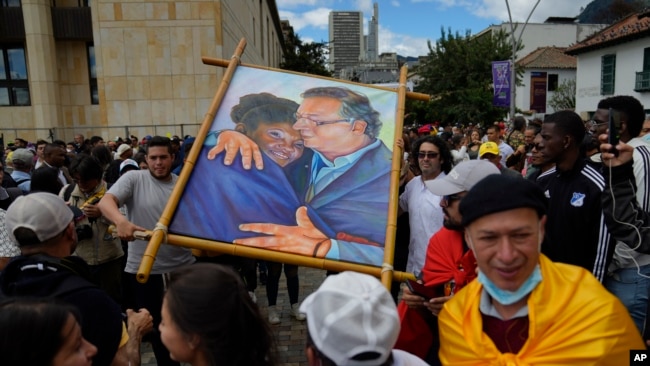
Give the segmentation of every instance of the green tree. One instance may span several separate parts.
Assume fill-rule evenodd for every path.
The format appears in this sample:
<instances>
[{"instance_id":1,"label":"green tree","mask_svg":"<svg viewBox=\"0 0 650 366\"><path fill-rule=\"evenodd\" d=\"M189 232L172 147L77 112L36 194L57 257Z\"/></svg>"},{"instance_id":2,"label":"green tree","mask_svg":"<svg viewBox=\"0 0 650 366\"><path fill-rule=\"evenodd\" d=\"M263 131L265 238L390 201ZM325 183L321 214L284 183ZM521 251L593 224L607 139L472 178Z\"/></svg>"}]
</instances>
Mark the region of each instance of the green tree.
<instances>
[{"instance_id":1,"label":"green tree","mask_svg":"<svg viewBox=\"0 0 650 366\"><path fill-rule=\"evenodd\" d=\"M573 110L575 109L576 95L576 79L567 79L562 82L557 88L554 92L548 103L555 111L564 110L568 109Z\"/></svg>"},{"instance_id":2,"label":"green tree","mask_svg":"<svg viewBox=\"0 0 650 366\"><path fill-rule=\"evenodd\" d=\"M597 23L611 24L633 13L641 12L646 6L646 2L638 0L612 0L610 4L604 8L600 9L596 14L595 19Z\"/></svg>"},{"instance_id":3,"label":"green tree","mask_svg":"<svg viewBox=\"0 0 650 366\"><path fill-rule=\"evenodd\" d=\"M512 50L508 34L502 31L474 37L469 30L463 35L457 32L453 34L450 28L446 33L443 27L440 38L433 46L430 41L428 58L418 66L417 71L422 78L415 91L431 94L432 99L424 109L422 103L413 105L413 112L418 114L419 123L440 121L444 124L456 122L469 123L489 123L502 118L507 114L507 109L492 106L493 99L491 61L511 59Z\"/></svg>"},{"instance_id":4,"label":"green tree","mask_svg":"<svg viewBox=\"0 0 650 366\"><path fill-rule=\"evenodd\" d=\"M330 71L326 67L326 57L327 51L324 43L319 43L313 42L303 43L297 34L288 37L285 41L286 50L284 60L279 67L282 69L324 76L331 76Z\"/></svg>"}]
</instances>

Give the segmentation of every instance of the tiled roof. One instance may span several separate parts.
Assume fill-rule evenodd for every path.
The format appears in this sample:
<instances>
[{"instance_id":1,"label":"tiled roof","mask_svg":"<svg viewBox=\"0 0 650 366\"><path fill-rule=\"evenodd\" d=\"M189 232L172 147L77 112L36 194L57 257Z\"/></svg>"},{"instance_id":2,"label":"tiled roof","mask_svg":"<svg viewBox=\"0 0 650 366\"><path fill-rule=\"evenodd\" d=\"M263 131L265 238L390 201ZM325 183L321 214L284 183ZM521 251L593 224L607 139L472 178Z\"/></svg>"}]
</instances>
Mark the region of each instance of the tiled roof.
<instances>
[{"instance_id":1,"label":"tiled roof","mask_svg":"<svg viewBox=\"0 0 650 366\"><path fill-rule=\"evenodd\" d=\"M566 48L558 47L540 47L518 61L517 64L525 68L550 69L575 69L577 66L576 58L565 53Z\"/></svg>"},{"instance_id":2,"label":"tiled roof","mask_svg":"<svg viewBox=\"0 0 650 366\"><path fill-rule=\"evenodd\" d=\"M566 51L567 54L574 55L591 51L596 49L608 47L615 45L650 36L650 10L647 9L641 12L633 14L624 18L618 22L591 36L584 40L569 47Z\"/></svg>"}]
</instances>

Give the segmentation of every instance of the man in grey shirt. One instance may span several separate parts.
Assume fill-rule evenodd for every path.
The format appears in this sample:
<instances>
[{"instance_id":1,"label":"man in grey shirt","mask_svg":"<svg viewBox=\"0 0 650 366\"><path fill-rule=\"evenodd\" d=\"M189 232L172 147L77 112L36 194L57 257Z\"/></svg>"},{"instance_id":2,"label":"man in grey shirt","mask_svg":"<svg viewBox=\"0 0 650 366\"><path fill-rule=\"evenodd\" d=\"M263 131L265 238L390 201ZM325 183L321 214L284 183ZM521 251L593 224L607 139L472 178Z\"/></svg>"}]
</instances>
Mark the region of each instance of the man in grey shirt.
<instances>
[{"instance_id":1,"label":"man in grey shirt","mask_svg":"<svg viewBox=\"0 0 650 366\"><path fill-rule=\"evenodd\" d=\"M160 335L157 331L161 319L160 314L164 292L165 279L168 273L180 266L193 263L195 260L189 249L166 244L162 244L158 252L148 282L143 284L136 280L137 271L147 245L147 241L137 240L133 237L134 231L152 230L158 221L170 196L178 177L171 173L173 158L170 139L156 135L149 143L146 157L149 169L130 172L121 177L107 192L98 205L103 215L116 225L118 237L123 240L128 240L128 257L125 270L127 279L124 284L124 299L128 307L149 309L154 319L154 327L156 333L151 341L158 365L179 365L170 359L168 351L160 341ZM126 205L128 217L123 216L117 208Z\"/></svg>"}]
</instances>

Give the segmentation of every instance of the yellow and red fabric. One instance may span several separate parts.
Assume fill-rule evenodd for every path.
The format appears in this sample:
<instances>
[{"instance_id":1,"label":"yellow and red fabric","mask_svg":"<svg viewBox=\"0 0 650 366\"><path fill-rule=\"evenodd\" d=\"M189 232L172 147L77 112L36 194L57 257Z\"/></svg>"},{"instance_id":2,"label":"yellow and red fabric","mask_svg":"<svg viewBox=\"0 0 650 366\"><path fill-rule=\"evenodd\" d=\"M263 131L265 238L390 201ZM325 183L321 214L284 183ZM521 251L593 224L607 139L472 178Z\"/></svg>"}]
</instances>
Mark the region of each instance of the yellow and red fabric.
<instances>
[{"instance_id":1,"label":"yellow and red fabric","mask_svg":"<svg viewBox=\"0 0 650 366\"><path fill-rule=\"evenodd\" d=\"M494 343L482 330L482 319L479 309L482 285L476 281L469 284L445 305L439 317L439 325L441 346L439 355L443 365L597 365L617 365L628 364L630 349L645 350L645 346L626 309L616 297L608 292L589 272L580 267L552 262L541 254L540 263L543 280L533 291L528 299L529 323L528 339L517 354L499 352Z\"/></svg>"}]
</instances>

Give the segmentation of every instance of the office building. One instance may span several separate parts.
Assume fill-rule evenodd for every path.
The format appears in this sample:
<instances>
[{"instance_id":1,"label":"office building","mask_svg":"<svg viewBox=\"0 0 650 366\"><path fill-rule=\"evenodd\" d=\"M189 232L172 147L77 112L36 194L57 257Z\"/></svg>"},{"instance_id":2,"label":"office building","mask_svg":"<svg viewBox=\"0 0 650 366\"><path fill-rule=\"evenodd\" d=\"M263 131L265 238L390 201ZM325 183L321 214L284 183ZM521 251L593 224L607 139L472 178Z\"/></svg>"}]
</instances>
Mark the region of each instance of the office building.
<instances>
[{"instance_id":1,"label":"office building","mask_svg":"<svg viewBox=\"0 0 650 366\"><path fill-rule=\"evenodd\" d=\"M378 29L379 19L378 4L374 2L373 11L373 15L370 20L368 26L368 34L366 38L366 61L371 62L377 61L378 57Z\"/></svg>"},{"instance_id":2,"label":"office building","mask_svg":"<svg viewBox=\"0 0 650 366\"><path fill-rule=\"evenodd\" d=\"M363 30L363 13L359 11L334 11L329 13L329 36L331 69L334 73L334 77L339 77L341 70L347 67L357 66L361 60L365 57L365 52Z\"/></svg>"},{"instance_id":3,"label":"office building","mask_svg":"<svg viewBox=\"0 0 650 366\"><path fill-rule=\"evenodd\" d=\"M93 1L69 0L5 0L0 3L0 131L8 142L17 136L33 141L39 138L54 138L70 141L76 133L102 136L108 138L160 134L195 135L215 95L225 69L202 64L201 56L230 59L241 38L246 38L247 45L241 60L248 63L278 68L282 59L284 44L275 0L223 0L219 1L161 0L97 0Z\"/></svg>"}]
</instances>

